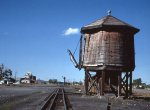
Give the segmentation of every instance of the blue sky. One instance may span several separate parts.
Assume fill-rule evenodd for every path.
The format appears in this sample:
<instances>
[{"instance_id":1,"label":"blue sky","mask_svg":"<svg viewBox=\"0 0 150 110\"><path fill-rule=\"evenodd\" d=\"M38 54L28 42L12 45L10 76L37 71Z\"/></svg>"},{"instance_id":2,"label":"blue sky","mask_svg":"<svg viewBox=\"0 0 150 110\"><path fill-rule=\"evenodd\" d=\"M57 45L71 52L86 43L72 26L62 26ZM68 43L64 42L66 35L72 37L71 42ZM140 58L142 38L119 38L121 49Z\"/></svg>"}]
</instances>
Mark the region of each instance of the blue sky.
<instances>
[{"instance_id":1,"label":"blue sky","mask_svg":"<svg viewBox=\"0 0 150 110\"><path fill-rule=\"evenodd\" d=\"M150 0L86 0L0 0L0 59L0 64L4 64L5 66L12 69L14 73L17 72L17 76L22 77L26 72L30 71L39 78L42 79L47 80L51 78L57 78L58 80L62 80L62 76L66 76L67 81L79 81L84 79L84 70L79 71L76 69L74 67L70 61L69 56L66 49L70 48L73 52L74 51L79 40L80 35L79 32L81 27L107 15L107 10L112 9L112 15L140 29L140 32L135 35L136 67L132 78L142 78L143 82L150 83L149 73L150 71L150 62L149 58L150 54L150 39L149 35L150 15ZM68 29L76 29L74 34L69 34L66 36L64 32ZM78 61L78 49L75 56Z\"/></svg>"}]
</instances>

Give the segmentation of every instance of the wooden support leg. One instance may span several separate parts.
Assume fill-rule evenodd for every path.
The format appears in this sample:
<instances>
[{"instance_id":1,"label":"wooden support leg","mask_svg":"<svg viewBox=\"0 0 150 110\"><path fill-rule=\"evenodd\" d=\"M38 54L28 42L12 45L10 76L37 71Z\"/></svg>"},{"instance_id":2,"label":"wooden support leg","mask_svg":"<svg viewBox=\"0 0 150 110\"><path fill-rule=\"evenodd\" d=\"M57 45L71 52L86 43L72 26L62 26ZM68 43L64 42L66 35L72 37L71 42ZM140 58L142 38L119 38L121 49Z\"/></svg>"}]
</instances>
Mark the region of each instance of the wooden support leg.
<instances>
[{"instance_id":1,"label":"wooden support leg","mask_svg":"<svg viewBox=\"0 0 150 110\"><path fill-rule=\"evenodd\" d=\"M130 73L130 78L129 89L130 87L129 91L130 95L132 94L132 70Z\"/></svg>"},{"instance_id":2,"label":"wooden support leg","mask_svg":"<svg viewBox=\"0 0 150 110\"><path fill-rule=\"evenodd\" d=\"M128 96L128 91L129 93L128 89L129 85L128 87L128 79L129 75L128 77L128 72L126 72L126 88L125 95L126 99Z\"/></svg>"},{"instance_id":3,"label":"wooden support leg","mask_svg":"<svg viewBox=\"0 0 150 110\"><path fill-rule=\"evenodd\" d=\"M102 89L101 87L102 83L101 85L102 81L102 77L100 77L99 80L99 91L98 95L101 96L102 94Z\"/></svg>"},{"instance_id":4,"label":"wooden support leg","mask_svg":"<svg viewBox=\"0 0 150 110\"><path fill-rule=\"evenodd\" d=\"M121 73L119 71L118 76L118 98L120 96L121 92Z\"/></svg>"},{"instance_id":5,"label":"wooden support leg","mask_svg":"<svg viewBox=\"0 0 150 110\"><path fill-rule=\"evenodd\" d=\"M85 87L85 93L87 96L88 92L88 77L87 70L85 70L85 79L84 83Z\"/></svg>"},{"instance_id":6,"label":"wooden support leg","mask_svg":"<svg viewBox=\"0 0 150 110\"><path fill-rule=\"evenodd\" d=\"M97 88L98 86L97 91L97 95L101 96L101 72L97 72L96 74L97 78Z\"/></svg>"},{"instance_id":7,"label":"wooden support leg","mask_svg":"<svg viewBox=\"0 0 150 110\"><path fill-rule=\"evenodd\" d=\"M102 71L101 77L100 80L101 84L100 82L100 95L103 96L104 94L104 89L105 77L105 71Z\"/></svg>"}]
</instances>

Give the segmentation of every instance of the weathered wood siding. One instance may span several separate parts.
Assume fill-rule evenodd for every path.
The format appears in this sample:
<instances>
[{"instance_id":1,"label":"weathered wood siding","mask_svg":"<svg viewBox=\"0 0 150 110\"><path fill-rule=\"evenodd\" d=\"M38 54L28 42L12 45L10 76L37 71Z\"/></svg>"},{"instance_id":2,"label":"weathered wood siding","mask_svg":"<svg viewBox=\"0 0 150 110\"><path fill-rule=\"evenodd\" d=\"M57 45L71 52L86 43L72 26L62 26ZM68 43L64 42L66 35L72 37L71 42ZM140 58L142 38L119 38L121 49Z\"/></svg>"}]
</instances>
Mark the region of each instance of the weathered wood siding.
<instances>
[{"instance_id":1,"label":"weathered wood siding","mask_svg":"<svg viewBox=\"0 0 150 110\"><path fill-rule=\"evenodd\" d=\"M104 31L100 31L95 33L89 34L85 33L84 36L84 43L83 60L83 66L97 66L106 65L122 67L127 68L131 68L133 69L135 65L134 56L134 41L133 34L131 34L123 32L114 32Z\"/></svg>"}]
</instances>

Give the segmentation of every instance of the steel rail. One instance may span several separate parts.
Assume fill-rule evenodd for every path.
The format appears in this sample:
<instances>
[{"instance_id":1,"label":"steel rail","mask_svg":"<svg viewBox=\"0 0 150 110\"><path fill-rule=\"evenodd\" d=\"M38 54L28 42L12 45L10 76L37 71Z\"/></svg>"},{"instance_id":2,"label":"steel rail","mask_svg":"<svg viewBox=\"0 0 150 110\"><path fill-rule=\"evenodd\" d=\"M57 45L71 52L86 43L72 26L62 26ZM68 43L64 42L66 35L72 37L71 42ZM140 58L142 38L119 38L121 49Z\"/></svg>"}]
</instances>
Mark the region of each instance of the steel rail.
<instances>
[{"instance_id":1,"label":"steel rail","mask_svg":"<svg viewBox=\"0 0 150 110\"><path fill-rule=\"evenodd\" d=\"M64 88L59 88L57 89L56 89L52 92L50 96L49 95L46 101L41 108L41 110L54 110L56 106L57 109L57 104L58 102L57 101L60 97L63 102L62 103L64 107L64 110L68 110L67 97L66 99Z\"/></svg>"},{"instance_id":2,"label":"steel rail","mask_svg":"<svg viewBox=\"0 0 150 110\"><path fill-rule=\"evenodd\" d=\"M56 93L54 94L54 98L52 98L52 102L50 104L49 110L55 110L53 109L56 98L58 95L58 93L60 89L57 89Z\"/></svg>"},{"instance_id":3,"label":"steel rail","mask_svg":"<svg viewBox=\"0 0 150 110\"><path fill-rule=\"evenodd\" d=\"M64 89L62 89L63 101L64 106L64 110L68 110L66 101Z\"/></svg>"},{"instance_id":4,"label":"steel rail","mask_svg":"<svg viewBox=\"0 0 150 110\"><path fill-rule=\"evenodd\" d=\"M50 102L56 94L56 93L58 90L59 89L55 89L51 94L52 95L48 96L48 98L41 108L41 110L46 110L46 109L48 106Z\"/></svg>"}]
</instances>

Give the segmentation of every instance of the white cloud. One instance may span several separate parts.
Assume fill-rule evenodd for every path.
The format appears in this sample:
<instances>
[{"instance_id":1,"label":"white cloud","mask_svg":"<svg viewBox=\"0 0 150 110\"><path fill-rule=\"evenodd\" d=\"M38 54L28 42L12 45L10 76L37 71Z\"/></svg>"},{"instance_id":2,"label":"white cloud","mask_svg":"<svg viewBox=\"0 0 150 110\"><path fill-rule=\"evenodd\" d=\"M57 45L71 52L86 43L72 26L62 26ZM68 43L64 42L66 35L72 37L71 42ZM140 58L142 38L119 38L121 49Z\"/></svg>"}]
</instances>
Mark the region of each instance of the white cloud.
<instances>
[{"instance_id":1,"label":"white cloud","mask_svg":"<svg viewBox=\"0 0 150 110\"><path fill-rule=\"evenodd\" d=\"M63 35L67 36L75 34L78 34L79 33L79 29L77 28L69 28L65 30Z\"/></svg>"}]
</instances>

